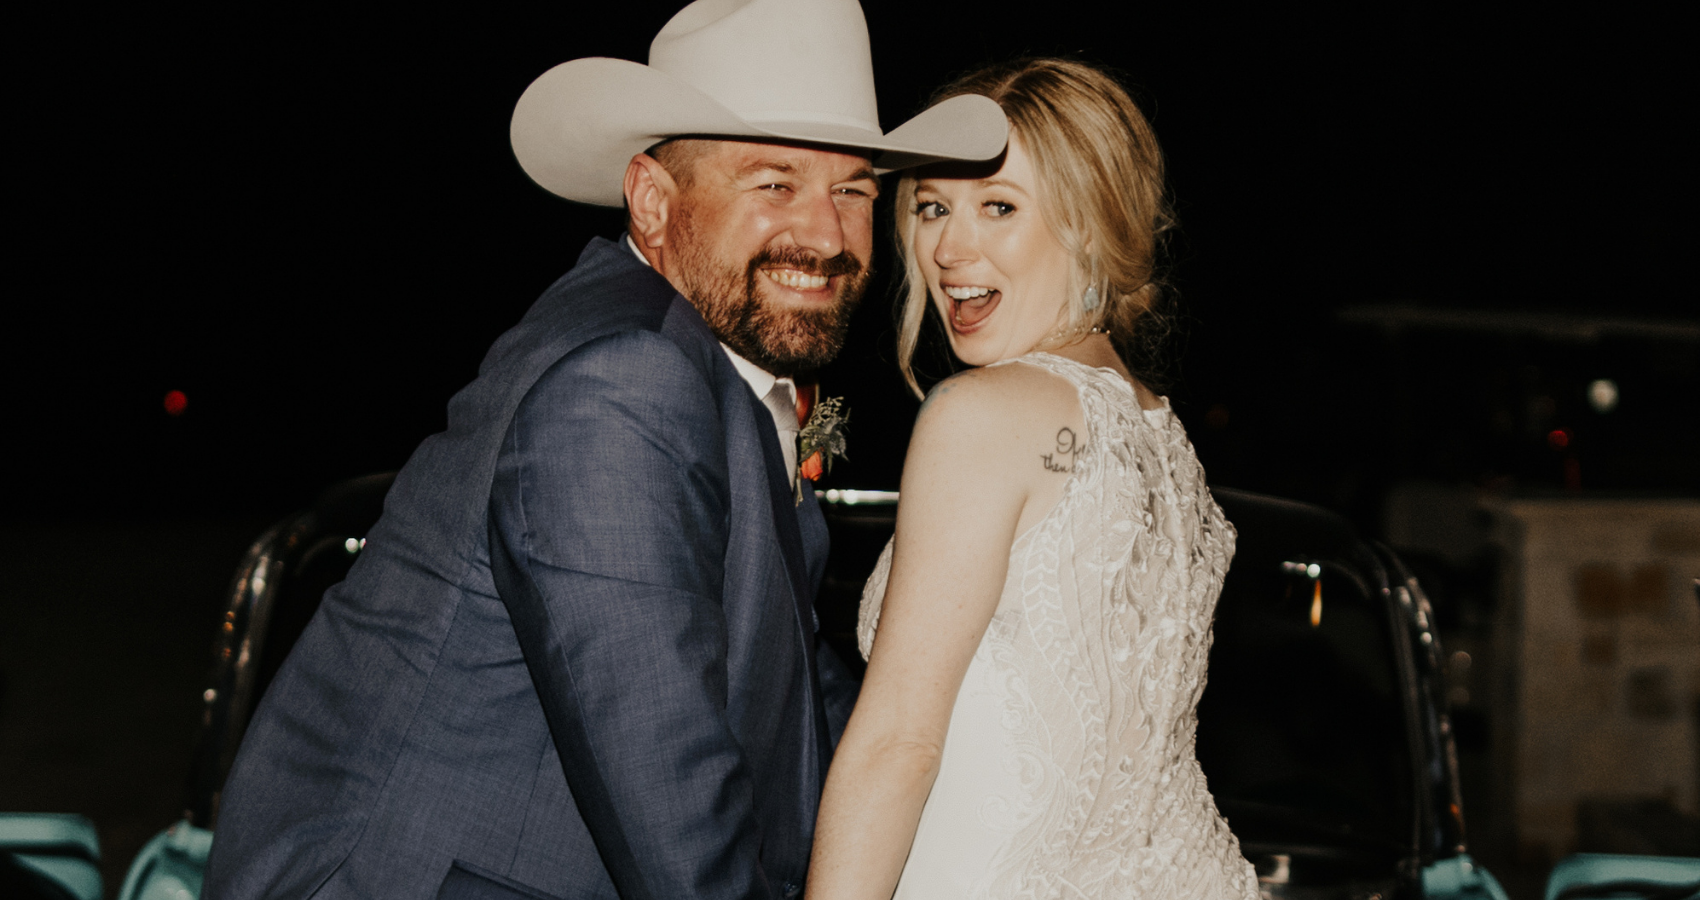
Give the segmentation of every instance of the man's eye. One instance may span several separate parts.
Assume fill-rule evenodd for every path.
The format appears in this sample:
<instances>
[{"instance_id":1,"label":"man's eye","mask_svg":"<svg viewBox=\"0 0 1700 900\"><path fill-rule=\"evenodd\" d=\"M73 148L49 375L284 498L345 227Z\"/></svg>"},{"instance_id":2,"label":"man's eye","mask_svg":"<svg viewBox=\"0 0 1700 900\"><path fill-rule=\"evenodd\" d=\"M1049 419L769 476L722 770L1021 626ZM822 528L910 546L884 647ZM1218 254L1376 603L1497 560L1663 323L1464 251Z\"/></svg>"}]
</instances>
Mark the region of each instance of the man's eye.
<instances>
[{"instance_id":1,"label":"man's eye","mask_svg":"<svg viewBox=\"0 0 1700 900\"><path fill-rule=\"evenodd\" d=\"M771 183L760 186L759 190L766 191L790 191L789 185L778 183Z\"/></svg>"},{"instance_id":2,"label":"man's eye","mask_svg":"<svg viewBox=\"0 0 1700 900\"><path fill-rule=\"evenodd\" d=\"M948 210L940 203L934 201L920 202L916 208L916 214L924 220L933 220L948 214Z\"/></svg>"},{"instance_id":3,"label":"man's eye","mask_svg":"<svg viewBox=\"0 0 1700 900\"><path fill-rule=\"evenodd\" d=\"M994 217L1001 217L1006 216L1015 211L1015 207L1010 204L998 201L989 201L982 205L987 210L988 214Z\"/></svg>"}]
</instances>

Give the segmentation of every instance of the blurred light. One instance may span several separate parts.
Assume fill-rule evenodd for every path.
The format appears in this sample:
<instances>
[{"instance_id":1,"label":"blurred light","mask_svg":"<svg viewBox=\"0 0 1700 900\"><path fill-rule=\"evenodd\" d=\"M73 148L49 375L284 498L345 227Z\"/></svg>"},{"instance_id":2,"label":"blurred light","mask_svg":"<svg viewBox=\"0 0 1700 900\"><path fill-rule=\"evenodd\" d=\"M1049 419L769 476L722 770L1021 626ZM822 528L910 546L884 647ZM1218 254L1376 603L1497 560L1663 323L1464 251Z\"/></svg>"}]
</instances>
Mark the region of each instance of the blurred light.
<instances>
[{"instance_id":1,"label":"blurred light","mask_svg":"<svg viewBox=\"0 0 1700 900\"><path fill-rule=\"evenodd\" d=\"M1321 568L1318 563L1309 563L1286 561L1281 564L1283 572L1291 575L1308 577L1314 580L1320 577Z\"/></svg>"},{"instance_id":2,"label":"blurred light","mask_svg":"<svg viewBox=\"0 0 1700 900\"><path fill-rule=\"evenodd\" d=\"M1597 379L1591 383L1588 389L1588 398L1591 405L1596 412L1603 413L1611 412L1619 402L1619 394L1618 387L1612 379Z\"/></svg>"},{"instance_id":3,"label":"blurred light","mask_svg":"<svg viewBox=\"0 0 1700 900\"><path fill-rule=\"evenodd\" d=\"M1473 661L1469 653L1459 650L1450 655L1449 673L1456 677L1464 677L1469 671Z\"/></svg>"},{"instance_id":4,"label":"blurred light","mask_svg":"<svg viewBox=\"0 0 1700 900\"><path fill-rule=\"evenodd\" d=\"M1557 449L1564 449L1570 444L1571 438L1570 433L1564 429L1555 429L1547 434L1547 441L1552 448Z\"/></svg>"},{"instance_id":5,"label":"blurred light","mask_svg":"<svg viewBox=\"0 0 1700 900\"><path fill-rule=\"evenodd\" d=\"M1316 580L1314 588L1312 604L1310 610L1310 623L1312 627L1316 627L1320 625L1322 610L1322 588L1320 580Z\"/></svg>"},{"instance_id":6,"label":"blurred light","mask_svg":"<svg viewBox=\"0 0 1700 900\"><path fill-rule=\"evenodd\" d=\"M167 414L173 416L180 416L185 412L188 404L186 394L178 390L171 390L164 396L163 407Z\"/></svg>"},{"instance_id":7,"label":"blurred light","mask_svg":"<svg viewBox=\"0 0 1700 900\"><path fill-rule=\"evenodd\" d=\"M358 552L361 548L361 540L352 537L345 540L345 548L346 552L352 555Z\"/></svg>"},{"instance_id":8,"label":"blurred light","mask_svg":"<svg viewBox=\"0 0 1700 900\"><path fill-rule=\"evenodd\" d=\"M846 490L832 489L823 491L817 489L815 497L828 503L848 505L864 505L883 506L894 505L898 502L899 492L893 491L859 490Z\"/></svg>"}]
</instances>

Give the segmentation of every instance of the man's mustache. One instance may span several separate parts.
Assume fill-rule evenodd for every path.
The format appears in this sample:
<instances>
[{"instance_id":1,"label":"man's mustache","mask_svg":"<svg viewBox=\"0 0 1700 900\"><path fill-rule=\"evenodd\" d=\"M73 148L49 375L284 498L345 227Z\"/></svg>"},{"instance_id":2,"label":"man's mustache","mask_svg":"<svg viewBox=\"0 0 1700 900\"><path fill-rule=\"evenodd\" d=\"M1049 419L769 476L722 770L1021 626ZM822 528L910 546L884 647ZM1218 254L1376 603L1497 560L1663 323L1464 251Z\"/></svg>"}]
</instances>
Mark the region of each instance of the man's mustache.
<instances>
[{"instance_id":1,"label":"man's mustache","mask_svg":"<svg viewBox=\"0 0 1700 900\"><path fill-rule=\"evenodd\" d=\"M843 252L836 256L824 259L817 254L797 246L765 248L750 261L749 274L754 275L757 270L768 268L790 268L807 274L830 277L859 275L865 267L861 261L848 252Z\"/></svg>"}]
</instances>

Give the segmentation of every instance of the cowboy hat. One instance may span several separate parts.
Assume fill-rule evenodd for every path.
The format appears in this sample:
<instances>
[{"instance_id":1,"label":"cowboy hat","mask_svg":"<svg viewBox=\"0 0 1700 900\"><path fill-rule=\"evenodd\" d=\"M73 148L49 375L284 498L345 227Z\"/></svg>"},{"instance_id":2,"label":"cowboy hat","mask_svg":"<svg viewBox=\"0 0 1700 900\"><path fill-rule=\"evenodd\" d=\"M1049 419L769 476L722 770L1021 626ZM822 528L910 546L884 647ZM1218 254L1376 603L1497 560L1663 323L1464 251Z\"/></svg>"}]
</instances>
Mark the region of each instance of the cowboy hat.
<instances>
[{"instance_id":1,"label":"cowboy hat","mask_svg":"<svg viewBox=\"0 0 1700 900\"><path fill-rule=\"evenodd\" d=\"M516 157L527 174L545 189L570 200L608 206L623 205L622 181L630 158L665 140L684 135L795 141L874 151L876 169L882 172L944 159L983 160L1003 152L1008 126L999 105L984 96L958 96L935 105L886 135L879 128L867 27L858 0L696 0L673 17L652 42L648 65L612 58L582 58L557 65L535 80L517 102L509 132Z\"/></svg>"}]
</instances>

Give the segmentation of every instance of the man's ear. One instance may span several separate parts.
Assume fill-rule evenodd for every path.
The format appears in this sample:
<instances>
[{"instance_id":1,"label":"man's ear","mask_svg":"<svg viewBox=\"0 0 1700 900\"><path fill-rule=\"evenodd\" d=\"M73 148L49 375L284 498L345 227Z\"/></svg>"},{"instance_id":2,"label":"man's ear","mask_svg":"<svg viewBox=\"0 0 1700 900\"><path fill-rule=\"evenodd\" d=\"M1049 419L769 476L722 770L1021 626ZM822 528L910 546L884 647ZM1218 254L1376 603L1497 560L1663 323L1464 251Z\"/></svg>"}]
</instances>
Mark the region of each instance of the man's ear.
<instances>
[{"instance_id":1,"label":"man's ear","mask_svg":"<svg viewBox=\"0 0 1700 900\"><path fill-rule=\"evenodd\" d=\"M628 210L629 228L632 238L642 249L660 249L664 244L667 224L679 189L673 178L659 162L649 155L641 153L631 159L624 177L623 188Z\"/></svg>"}]
</instances>

